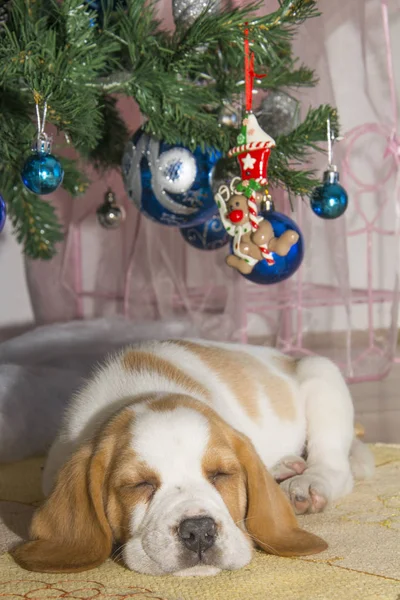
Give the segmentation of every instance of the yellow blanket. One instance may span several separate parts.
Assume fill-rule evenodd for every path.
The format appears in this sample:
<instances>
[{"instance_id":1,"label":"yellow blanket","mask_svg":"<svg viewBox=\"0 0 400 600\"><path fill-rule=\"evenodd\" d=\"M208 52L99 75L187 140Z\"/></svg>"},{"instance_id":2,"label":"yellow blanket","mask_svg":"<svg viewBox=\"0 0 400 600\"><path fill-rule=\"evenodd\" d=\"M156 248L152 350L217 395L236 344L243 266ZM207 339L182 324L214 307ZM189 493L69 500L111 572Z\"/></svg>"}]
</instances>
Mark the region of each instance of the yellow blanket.
<instances>
[{"instance_id":1,"label":"yellow blanket","mask_svg":"<svg viewBox=\"0 0 400 600\"><path fill-rule=\"evenodd\" d=\"M40 478L42 461L37 459L0 467L0 600L22 598L33 600L57 599L136 600L349 600L400 600L400 445L377 445L373 447L377 468L373 480L357 483L354 492L323 514L300 518L304 527L324 537L329 542L329 549L318 556L292 559L272 557L257 551L251 564L240 571L222 573L212 578L199 578L151 577L131 572L110 560L100 568L86 573L66 575L47 575L26 572L19 568L7 553L7 549L26 534L33 508L41 501Z\"/></svg>"}]
</instances>

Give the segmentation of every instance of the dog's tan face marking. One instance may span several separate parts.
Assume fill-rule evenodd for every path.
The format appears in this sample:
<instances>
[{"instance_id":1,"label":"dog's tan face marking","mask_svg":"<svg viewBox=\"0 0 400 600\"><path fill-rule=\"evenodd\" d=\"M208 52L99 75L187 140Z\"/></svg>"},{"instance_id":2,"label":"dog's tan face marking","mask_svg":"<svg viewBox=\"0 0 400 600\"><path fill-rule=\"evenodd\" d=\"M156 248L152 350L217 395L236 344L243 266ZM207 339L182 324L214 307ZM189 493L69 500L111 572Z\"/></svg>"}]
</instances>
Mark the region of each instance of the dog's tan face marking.
<instances>
[{"instance_id":1,"label":"dog's tan face marking","mask_svg":"<svg viewBox=\"0 0 400 600\"><path fill-rule=\"evenodd\" d=\"M185 373L168 361L151 353L140 351L132 350L125 353L122 360L124 368L127 370L148 372L174 382L181 386L190 394L191 393L209 400L210 395L206 387Z\"/></svg>"},{"instance_id":2,"label":"dog's tan face marking","mask_svg":"<svg viewBox=\"0 0 400 600\"><path fill-rule=\"evenodd\" d=\"M202 469L204 477L217 489L228 509L234 523L238 526L244 529L244 521L246 510L246 482L241 465L233 449L232 444L228 443L227 436L223 434L216 424L212 422L209 443L202 461Z\"/></svg>"},{"instance_id":3,"label":"dog's tan face marking","mask_svg":"<svg viewBox=\"0 0 400 600\"><path fill-rule=\"evenodd\" d=\"M140 460L136 453L129 448L130 438L125 445L122 441L121 451L116 453L110 471L106 495L107 499L106 512L114 537L119 542L124 543L130 538L130 519L134 508L140 504L148 504L161 484L159 475L154 469L150 469L146 463Z\"/></svg>"},{"instance_id":4,"label":"dog's tan face marking","mask_svg":"<svg viewBox=\"0 0 400 600\"><path fill-rule=\"evenodd\" d=\"M208 347L185 341L175 342L183 346L195 354L212 369L231 390L250 418L256 421L261 418L261 409L258 402L257 393L257 385L262 387L270 400L272 408L280 418L287 420L295 420L296 412L292 390L287 381L276 375L263 363L256 358L245 353L214 347Z\"/></svg>"}]
</instances>

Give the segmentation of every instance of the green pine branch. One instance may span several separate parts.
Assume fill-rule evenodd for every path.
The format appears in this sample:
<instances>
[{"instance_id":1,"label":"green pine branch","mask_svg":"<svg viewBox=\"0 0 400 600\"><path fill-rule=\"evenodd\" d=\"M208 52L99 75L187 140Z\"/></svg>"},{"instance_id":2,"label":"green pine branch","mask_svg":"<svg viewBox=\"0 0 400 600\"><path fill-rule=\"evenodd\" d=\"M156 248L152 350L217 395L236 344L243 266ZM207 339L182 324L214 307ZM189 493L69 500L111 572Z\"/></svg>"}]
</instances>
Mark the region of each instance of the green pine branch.
<instances>
[{"instance_id":1,"label":"green pine branch","mask_svg":"<svg viewBox=\"0 0 400 600\"><path fill-rule=\"evenodd\" d=\"M10 218L17 241L22 244L24 253L31 258L37 258L45 260L51 259L56 254L56 243L63 240L63 233L58 219L55 213L54 207L47 201L31 193L24 187L22 183L16 183L12 188L6 192L7 198L8 215Z\"/></svg>"},{"instance_id":2,"label":"green pine branch","mask_svg":"<svg viewBox=\"0 0 400 600\"><path fill-rule=\"evenodd\" d=\"M323 151L319 143L327 141L327 121L330 120L331 126L331 130L336 138L339 134L339 127L337 111L328 105L323 105L318 108L309 110L304 120L296 129L286 136L279 136L276 141L277 143L277 148L282 160L287 164L292 160L304 163L310 159L310 155L312 151Z\"/></svg>"},{"instance_id":3,"label":"green pine branch","mask_svg":"<svg viewBox=\"0 0 400 600\"><path fill-rule=\"evenodd\" d=\"M172 33L164 31L156 16L157 0L104 1L102 18L81 0L13 0L8 21L0 33L0 142L1 146L0 189L7 202L17 237L30 257L50 258L63 234L50 202L32 195L22 187L19 174L35 136L35 98L42 109L47 102L47 121L63 133L82 158L102 171L119 166L129 133L118 111L116 94L133 98L146 118L144 129L171 144L179 142L191 148L211 146L226 151L235 144L236 131L220 124L219 115L222 104L244 91L243 54L243 30L248 26L251 49L255 52L256 72L267 74L257 84L260 89L292 88L316 85L314 73L293 56L292 41L299 24L318 15L315 0L281 0L276 11L259 17L255 12L265 3L258 1L234 10L225 10L211 16L205 11L190 27L178 25ZM326 138L326 119L329 115L335 128L336 119L332 108L326 106L310 110L302 124L291 134L277 138L277 148L271 153L269 172L271 183L283 186L294 194L305 194L316 184L313 172L302 167ZM73 197L83 194L88 184L79 162L62 159L65 174L63 186ZM54 155L62 150L53 148Z\"/></svg>"}]
</instances>

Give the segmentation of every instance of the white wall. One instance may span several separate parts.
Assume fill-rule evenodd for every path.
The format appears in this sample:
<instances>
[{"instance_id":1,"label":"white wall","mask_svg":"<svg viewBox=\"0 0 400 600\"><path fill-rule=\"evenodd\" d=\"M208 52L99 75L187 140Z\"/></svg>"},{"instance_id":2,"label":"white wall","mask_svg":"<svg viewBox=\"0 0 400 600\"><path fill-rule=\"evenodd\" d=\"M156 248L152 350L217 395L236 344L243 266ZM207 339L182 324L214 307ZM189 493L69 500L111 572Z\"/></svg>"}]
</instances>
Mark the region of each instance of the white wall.
<instances>
[{"instance_id":1,"label":"white wall","mask_svg":"<svg viewBox=\"0 0 400 600\"><path fill-rule=\"evenodd\" d=\"M3 231L0 235L0 328L5 326L29 323L33 320L33 316L25 280L25 276L22 256L20 247L11 233L10 223L8 221Z\"/></svg>"}]
</instances>

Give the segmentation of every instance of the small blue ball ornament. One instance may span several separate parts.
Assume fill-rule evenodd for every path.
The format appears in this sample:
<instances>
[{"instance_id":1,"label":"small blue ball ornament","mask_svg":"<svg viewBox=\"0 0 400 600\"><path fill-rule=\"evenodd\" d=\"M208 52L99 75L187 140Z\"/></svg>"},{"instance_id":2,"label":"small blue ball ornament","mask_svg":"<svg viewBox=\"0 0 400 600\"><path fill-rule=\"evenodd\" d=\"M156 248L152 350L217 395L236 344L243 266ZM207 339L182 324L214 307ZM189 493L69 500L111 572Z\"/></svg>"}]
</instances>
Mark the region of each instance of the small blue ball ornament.
<instances>
[{"instance_id":1,"label":"small blue ball ornament","mask_svg":"<svg viewBox=\"0 0 400 600\"><path fill-rule=\"evenodd\" d=\"M230 237L223 225L218 214L216 214L205 222L198 225L179 229L180 232L185 241L195 248L201 250L216 250L228 244Z\"/></svg>"},{"instance_id":2,"label":"small blue ball ornament","mask_svg":"<svg viewBox=\"0 0 400 600\"><path fill-rule=\"evenodd\" d=\"M126 2L122 1L112 0L84 0L84 3L90 11L93 11L94 15L90 20L90 27L95 27L97 24L102 27L104 22L104 9L109 10L115 10L118 3L121 6L126 7Z\"/></svg>"},{"instance_id":3,"label":"small blue ball ornament","mask_svg":"<svg viewBox=\"0 0 400 600\"><path fill-rule=\"evenodd\" d=\"M51 153L35 150L26 161L21 172L21 178L25 186L32 192L39 195L46 195L55 191L62 183L64 175L63 169L59 161Z\"/></svg>"},{"instance_id":4,"label":"small blue ball ornament","mask_svg":"<svg viewBox=\"0 0 400 600\"><path fill-rule=\"evenodd\" d=\"M214 168L221 156L220 151L210 148L203 151L199 146L192 151L180 144L173 145L163 142L139 129L126 147L122 164L122 171L126 191L129 197L143 214L154 221L166 225L182 227L195 226L208 220L218 211L214 200L212 185Z\"/></svg>"},{"instance_id":5,"label":"small blue ball ornament","mask_svg":"<svg viewBox=\"0 0 400 600\"><path fill-rule=\"evenodd\" d=\"M3 229L5 224L6 218L6 204L2 196L0 194L0 233Z\"/></svg>"},{"instance_id":6,"label":"small blue ball ornament","mask_svg":"<svg viewBox=\"0 0 400 600\"><path fill-rule=\"evenodd\" d=\"M339 184L339 173L333 169L325 171L323 178L323 184L315 188L310 198L310 204L313 211L318 217L325 219L335 219L343 215L347 208L348 202L348 198L346 190Z\"/></svg>"},{"instance_id":7,"label":"small blue ball ornament","mask_svg":"<svg viewBox=\"0 0 400 600\"><path fill-rule=\"evenodd\" d=\"M295 230L299 235L299 239L291 248L286 256L280 256L273 252L273 258L275 262L272 266L264 259L257 263L249 275L243 275L250 281L257 284L267 285L279 283L287 279L293 275L301 265L304 254L304 243L302 233L294 221L286 215L272 210L261 212L262 216L271 223L275 237L280 237L286 230Z\"/></svg>"}]
</instances>

